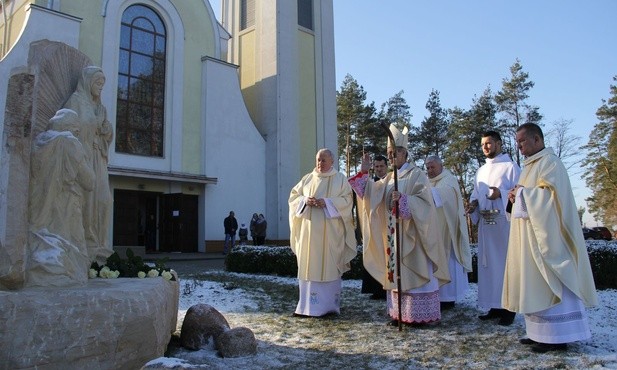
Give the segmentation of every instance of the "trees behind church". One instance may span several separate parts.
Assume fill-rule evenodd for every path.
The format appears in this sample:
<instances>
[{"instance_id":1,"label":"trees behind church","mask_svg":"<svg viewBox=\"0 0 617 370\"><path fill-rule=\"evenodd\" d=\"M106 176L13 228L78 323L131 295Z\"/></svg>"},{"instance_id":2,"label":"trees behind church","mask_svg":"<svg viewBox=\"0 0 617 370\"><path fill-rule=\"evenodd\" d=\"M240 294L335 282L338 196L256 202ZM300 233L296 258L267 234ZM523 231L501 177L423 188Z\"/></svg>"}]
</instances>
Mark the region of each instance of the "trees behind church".
<instances>
[{"instance_id":1,"label":"trees behind church","mask_svg":"<svg viewBox=\"0 0 617 370\"><path fill-rule=\"evenodd\" d=\"M409 149L411 160L421 167L428 155L438 155L443 159L445 166L457 176L463 197L467 201L472 190L474 177L477 170L486 161L480 146L482 132L493 129L501 133L505 150L519 165L522 159L516 149L515 136L516 127L524 123L536 123L543 127L548 145L553 147L566 166L571 175L581 175L574 164L581 162L583 156L579 142L580 138L571 133L572 120L563 119L544 125L540 108L529 103L534 83L517 58L509 70L509 76L503 79L501 89L494 94L489 85L479 96L473 96L471 107L465 108L457 106L449 108L442 106L438 90L433 89L430 93L425 107L429 114L416 125L411 123L412 114L401 90L376 109L376 102L367 102L367 94L361 84L348 73L337 94L338 141L341 169L346 169L348 174L355 174L358 169L363 151L374 155L381 154L385 156L387 141L379 122L393 123L400 128L404 125L409 126ZM611 86L613 97L598 110L599 125L605 125L593 131L589 144L581 148L591 150L586 163L596 163L604 160L610 143L612 143L613 156L617 155L617 139L614 132L617 104L616 87ZM612 179L607 175L594 175L593 185L589 180L591 171L584 176L591 190L600 189L596 183L600 179L613 186L611 194L614 200L611 204L612 218L603 220L605 225L617 225L617 164L613 164ZM601 218L607 212L600 209L606 203L604 198L589 206L590 212ZM606 132L610 127L612 136Z\"/></svg>"},{"instance_id":2,"label":"trees behind church","mask_svg":"<svg viewBox=\"0 0 617 370\"><path fill-rule=\"evenodd\" d=\"M581 148L588 152L581 165L588 170L582 175L593 194L587 200L589 211L602 221L604 225L611 226L617 225L617 85L610 85L610 96L607 100L603 100L602 105L596 110L596 116L599 122L595 124L594 128L591 133L587 144ZM617 75L612 79L617 82Z\"/></svg>"}]
</instances>

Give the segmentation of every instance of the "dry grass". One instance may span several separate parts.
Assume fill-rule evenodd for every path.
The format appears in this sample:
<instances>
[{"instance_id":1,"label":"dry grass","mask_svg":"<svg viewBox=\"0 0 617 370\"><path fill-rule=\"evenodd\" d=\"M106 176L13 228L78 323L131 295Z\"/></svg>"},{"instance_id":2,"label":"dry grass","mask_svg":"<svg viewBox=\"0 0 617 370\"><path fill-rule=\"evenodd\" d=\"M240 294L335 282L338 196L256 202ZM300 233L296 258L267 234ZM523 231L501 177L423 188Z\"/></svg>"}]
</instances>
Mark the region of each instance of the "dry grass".
<instances>
[{"instance_id":1,"label":"dry grass","mask_svg":"<svg viewBox=\"0 0 617 370\"><path fill-rule=\"evenodd\" d=\"M429 329L403 328L402 332L386 325L389 320L385 314L385 302L370 300L359 292L359 281L344 282L341 315L327 319L291 317L297 301L297 287L292 280L222 272L212 272L193 276L197 280L221 282L228 295L241 288L256 305L224 314L232 327L244 326L251 329L258 340L258 355L246 358L222 359L211 353L178 351L172 356L187 359L194 364L206 364L209 368L278 369L348 369L420 369L429 368L484 369L488 368L501 369L557 369L603 368L605 356L596 356L589 351L593 344L573 344L566 353L535 354L517 341L524 333L523 319L519 314L511 327L501 327L492 322L484 322L477 319L478 311L473 300L469 299L457 304L454 309L443 312L441 325ZM204 302L217 306L206 297Z\"/></svg>"}]
</instances>

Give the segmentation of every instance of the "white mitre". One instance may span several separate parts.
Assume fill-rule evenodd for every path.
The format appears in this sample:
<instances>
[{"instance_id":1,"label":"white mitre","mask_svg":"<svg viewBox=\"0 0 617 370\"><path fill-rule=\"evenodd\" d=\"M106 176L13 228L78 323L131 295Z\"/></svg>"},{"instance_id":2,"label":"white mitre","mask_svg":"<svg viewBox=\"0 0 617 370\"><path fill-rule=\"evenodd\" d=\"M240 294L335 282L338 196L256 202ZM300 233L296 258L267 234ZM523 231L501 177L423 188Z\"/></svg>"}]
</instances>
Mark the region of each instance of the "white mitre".
<instances>
[{"instance_id":1,"label":"white mitre","mask_svg":"<svg viewBox=\"0 0 617 370\"><path fill-rule=\"evenodd\" d=\"M392 134L394 139L394 143L396 147L401 147L407 149L408 143L408 128L405 126L401 132L394 124L390 124L389 128ZM388 136L388 147L392 147L393 145L390 138Z\"/></svg>"}]
</instances>

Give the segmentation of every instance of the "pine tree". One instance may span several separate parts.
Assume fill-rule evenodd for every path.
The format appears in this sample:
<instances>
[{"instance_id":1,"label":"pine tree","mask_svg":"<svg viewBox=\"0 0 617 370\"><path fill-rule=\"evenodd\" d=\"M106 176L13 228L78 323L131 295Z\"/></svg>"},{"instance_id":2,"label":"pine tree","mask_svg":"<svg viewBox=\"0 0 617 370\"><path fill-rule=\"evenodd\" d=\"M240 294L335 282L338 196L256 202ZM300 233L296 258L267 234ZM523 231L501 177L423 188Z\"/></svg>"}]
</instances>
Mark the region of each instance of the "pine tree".
<instances>
[{"instance_id":1,"label":"pine tree","mask_svg":"<svg viewBox=\"0 0 617 370\"><path fill-rule=\"evenodd\" d=\"M586 199L590 213L595 215L606 226L611 228L617 224L617 85L610 85L611 97L603 102L596 112L599 122L595 124L589 138L589 142L580 149L587 150L587 155L581 165L589 170L583 175L587 185L592 190L592 195ZM612 79L617 82L617 75Z\"/></svg>"},{"instance_id":2,"label":"pine tree","mask_svg":"<svg viewBox=\"0 0 617 370\"><path fill-rule=\"evenodd\" d=\"M524 71L518 58L510 68L510 79L502 79L502 90L495 95L495 100L498 110L502 115L497 128L501 135L503 143L503 150L511 156L520 166L520 156L515 144L515 138L516 130L521 124L528 123L540 124L542 117L538 107L530 105L527 101L529 97L529 91L534 87L535 83L529 80L529 74Z\"/></svg>"},{"instance_id":3,"label":"pine tree","mask_svg":"<svg viewBox=\"0 0 617 370\"><path fill-rule=\"evenodd\" d=\"M411 155L413 161L419 161L423 163L429 155L443 156L448 142L447 134L448 124L448 111L441 107L439 95L439 91L432 90L425 106L430 115L424 118L419 127L412 127L409 140Z\"/></svg>"},{"instance_id":4,"label":"pine tree","mask_svg":"<svg viewBox=\"0 0 617 370\"><path fill-rule=\"evenodd\" d=\"M476 170L484 163L485 158L480 145L482 133L487 130L494 129L496 120L496 108L490 88L487 88L479 98L474 98L471 108L467 111L457 107L449 110L450 123L448 127L448 134L449 142L443 158L445 166L457 177L464 202L466 207L474 184ZM468 217L468 230L472 241L476 240L477 231Z\"/></svg>"},{"instance_id":5,"label":"pine tree","mask_svg":"<svg viewBox=\"0 0 617 370\"><path fill-rule=\"evenodd\" d=\"M397 128L401 130L405 127L410 128L412 115L409 110L410 108L403 96L404 91L402 90L382 104L377 117L379 123L394 124ZM383 129L372 127L371 128L372 139L375 147L371 149L373 153L385 155L387 148L387 137L384 133Z\"/></svg>"},{"instance_id":6,"label":"pine tree","mask_svg":"<svg viewBox=\"0 0 617 370\"><path fill-rule=\"evenodd\" d=\"M340 91L337 91L337 119L338 147L341 148L340 153L339 162L344 163L347 170L348 176L352 168L355 168L361 157L366 139L360 131L360 127L365 127L375 120L374 116L375 112L374 103L365 106L366 94L363 87L348 73L342 83Z\"/></svg>"}]
</instances>

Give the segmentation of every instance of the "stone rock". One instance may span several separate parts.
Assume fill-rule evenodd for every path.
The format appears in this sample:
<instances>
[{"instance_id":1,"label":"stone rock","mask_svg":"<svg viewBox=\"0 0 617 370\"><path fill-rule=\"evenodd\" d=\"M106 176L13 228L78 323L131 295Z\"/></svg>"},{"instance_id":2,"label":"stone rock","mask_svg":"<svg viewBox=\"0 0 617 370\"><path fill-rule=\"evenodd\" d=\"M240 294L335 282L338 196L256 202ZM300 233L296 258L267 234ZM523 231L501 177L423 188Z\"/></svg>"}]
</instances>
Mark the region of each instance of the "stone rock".
<instances>
[{"instance_id":1,"label":"stone rock","mask_svg":"<svg viewBox=\"0 0 617 370\"><path fill-rule=\"evenodd\" d=\"M27 288L17 291L0 291L0 369L44 368L49 369L138 369L151 360L163 356L172 333L176 328L179 293L179 281L168 281L160 277L143 279L131 278L107 279L91 279L84 287L62 288L49 287Z\"/></svg>"},{"instance_id":2,"label":"stone rock","mask_svg":"<svg viewBox=\"0 0 617 370\"><path fill-rule=\"evenodd\" d=\"M37 286L41 287L48 286L52 286L56 287L85 285L88 281L88 273L90 261L84 247L82 252L73 244L67 240L44 229L37 232L32 232L31 245L32 252L27 265L26 278L26 286L32 287Z\"/></svg>"},{"instance_id":3,"label":"stone rock","mask_svg":"<svg viewBox=\"0 0 617 370\"><path fill-rule=\"evenodd\" d=\"M206 304L198 304L190 307L185 316L181 330L181 343L184 348L194 350L198 350L203 348L207 348L214 343L214 339L222 333L230 328L229 324L223 315L210 305Z\"/></svg>"},{"instance_id":4,"label":"stone rock","mask_svg":"<svg viewBox=\"0 0 617 370\"><path fill-rule=\"evenodd\" d=\"M249 328L243 327L238 327L225 331L215 338L216 348L221 356L225 358L234 357L241 357L253 355L257 354L257 342L253 332Z\"/></svg>"}]
</instances>

